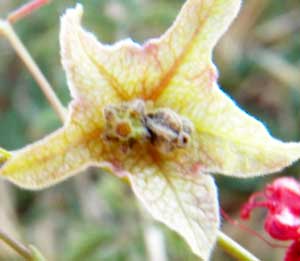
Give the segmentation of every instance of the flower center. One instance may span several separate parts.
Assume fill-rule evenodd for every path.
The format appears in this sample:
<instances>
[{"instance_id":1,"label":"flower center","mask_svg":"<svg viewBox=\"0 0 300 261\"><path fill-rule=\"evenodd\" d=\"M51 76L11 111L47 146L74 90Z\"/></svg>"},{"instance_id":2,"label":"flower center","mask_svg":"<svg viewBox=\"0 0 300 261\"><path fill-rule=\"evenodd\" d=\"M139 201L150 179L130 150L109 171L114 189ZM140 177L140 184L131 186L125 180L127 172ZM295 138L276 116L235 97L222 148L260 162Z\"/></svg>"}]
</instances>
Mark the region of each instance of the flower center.
<instances>
[{"instance_id":1,"label":"flower center","mask_svg":"<svg viewBox=\"0 0 300 261\"><path fill-rule=\"evenodd\" d=\"M184 148L189 144L193 128L193 124L186 118L167 108L163 108L147 111L145 102L141 100L133 100L133 101L116 105L109 105L104 108L104 116L106 123L104 137L107 141L120 143L131 146L136 143L143 143L148 142L162 152L169 152L179 148Z\"/></svg>"}]
</instances>

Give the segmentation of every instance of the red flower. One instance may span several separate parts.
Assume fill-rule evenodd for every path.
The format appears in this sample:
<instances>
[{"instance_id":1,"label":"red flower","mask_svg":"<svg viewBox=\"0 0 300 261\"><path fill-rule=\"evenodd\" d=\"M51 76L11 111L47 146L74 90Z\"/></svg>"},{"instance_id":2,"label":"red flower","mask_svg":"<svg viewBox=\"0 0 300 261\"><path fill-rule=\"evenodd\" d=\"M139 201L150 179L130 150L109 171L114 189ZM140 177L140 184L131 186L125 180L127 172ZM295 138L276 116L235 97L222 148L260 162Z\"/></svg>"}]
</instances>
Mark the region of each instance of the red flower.
<instances>
[{"instance_id":1,"label":"red flower","mask_svg":"<svg viewBox=\"0 0 300 261\"><path fill-rule=\"evenodd\" d=\"M293 242L288 249L285 257L285 261L300 261L300 184L296 179L289 177L277 178L273 183L266 186L266 187L262 192L254 193L242 208L241 213L241 218L248 219L252 210L257 207L264 207L268 209L268 213L264 225L266 232L272 237L278 240L293 240Z\"/></svg>"},{"instance_id":2,"label":"red flower","mask_svg":"<svg viewBox=\"0 0 300 261\"><path fill-rule=\"evenodd\" d=\"M260 207L264 207L268 209L268 214L266 218L264 226L266 231L274 238L280 240L291 240L300 239L300 184L296 179L288 177L282 177L284 178L279 178L269 185L267 185L264 191L253 194L248 201L243 207L241 213L241 217L244 219L248 219L253 208Z\"/></svg>"},{"instance_id":3,"label":"red flower","mask_svg":"<svg viewBox=\"0 0 300 261\"><path fill-rule=\"evenodd\" d=\"M272 237L279 240L290 240L299 239L300 237L300 221L299 216L296 216L292 214L288 208L281 208L279 207L277 211L277 208L275 213L269 212L265 221L264 227L271 237Z\"/></svg>"}]
</instances>

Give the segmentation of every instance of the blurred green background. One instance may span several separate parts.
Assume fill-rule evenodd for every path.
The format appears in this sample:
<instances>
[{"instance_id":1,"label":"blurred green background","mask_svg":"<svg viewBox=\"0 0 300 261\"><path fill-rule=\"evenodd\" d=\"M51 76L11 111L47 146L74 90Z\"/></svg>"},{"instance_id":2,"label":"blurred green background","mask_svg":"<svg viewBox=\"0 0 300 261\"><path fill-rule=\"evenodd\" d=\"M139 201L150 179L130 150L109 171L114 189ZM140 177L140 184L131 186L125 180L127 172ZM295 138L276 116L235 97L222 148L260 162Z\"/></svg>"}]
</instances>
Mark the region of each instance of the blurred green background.
<instances>
[{"instance_id":1,"label":"blurred green background","mask_svg":"<svg viewBox=\"0 0 300 261\"><path fill-rule=\"evenodd\" d=\"M96 169L92 169L85 173L47 190L36 192L23 191L4 182L0 182L0 227L16 239L36 245L50 260L74 261L113 260L151 260L151 251L164 255L166 260L176 261L183 260L197 260L180 237L163 226L140 214L139 207L129 187L121 181ZM216 49L215 59L220 71L220 83L224 90L232 96L243 109L256 116L266 124L273 135L284 140L300 140L300 0L245 0L240 15ZM35 82L6 40L3 36L0 40L0 146L10 150L19 148L44 136L60 126L60 122ZM158 36L169 27L185 0L86 0L81 2L85 8L84 25L98 36L101 41L111 43L119 39L130 37L137 41L141 42L150 37ZM60 62L58 39L59 27L59 18L67 7L74 6L77 1L65 1L53 0L50 4L22 20L14 26L18 34L52 85L62 102L67 105L70 99L65 77ZM221 205L232 217L236 218L241 205L253 191L258 190L276 176L244 180L233 179L217 176ZM285 249L272 248L261 240L224 220L223 228L227 233L254 253L262 260L282 260ZM0 17L5 18L8 13L26 1L14 0L0 0ZM265 236L262 228L265 212L257 210L248 225ZM0 260L21 260L16 254L8 249L0 241ZM233 260L217 247L211 260ZM298 176L299 170L299 163L280 174ZM150 238L154 238L156 245L147 244Z\"/></svg>"}]
</instances>

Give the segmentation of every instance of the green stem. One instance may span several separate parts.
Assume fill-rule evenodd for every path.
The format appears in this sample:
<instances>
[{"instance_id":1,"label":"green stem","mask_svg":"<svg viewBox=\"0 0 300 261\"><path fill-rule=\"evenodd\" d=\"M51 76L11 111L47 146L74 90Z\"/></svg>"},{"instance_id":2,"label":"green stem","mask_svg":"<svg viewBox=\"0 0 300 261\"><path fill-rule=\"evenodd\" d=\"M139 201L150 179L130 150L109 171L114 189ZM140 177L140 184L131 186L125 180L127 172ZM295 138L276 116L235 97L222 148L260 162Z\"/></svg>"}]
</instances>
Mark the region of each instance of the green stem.
<instances>
[{"instance_id":1,"label":"green stem","mask_svg":"<svg viewBox=\"0 0 300 261\"><path fill-rule=\"evenodd\" d=\"M60 118L63 123L66 118L66 111L65 109L54 92L50 84L45 77L31 56L26 48L20 40L18 36L15 32L10 23L6 21L0 20L0 31L9 41L16 52L24 63L31 74L34 78L45 95L47 99L57 114Z\"/></svg>"},{"instance_id":2,"label":"green stem","mask_svg":"<svg viewBox=\"0 0 300 261\"><path fill-rule=\"evenodd\" d=\"M12 248L21 256L25 258L25 260L32 260L32 255L30 250L20 243L13 239L4 232L0 230L0 239Z\"/></svg>"},{"instance_id":3,"label":"green stem","mask_svg":"<svg viewBox=\"0 0 300 261\"><path fill-rule=\"evenodd\" d=\"M240 245L235 241L222 232L220 230L218 233L218 237L217 241L220 247L230 255L240 261L259 261L259 259L252 254L247 250Z\"/></svg>"}]
</instances>

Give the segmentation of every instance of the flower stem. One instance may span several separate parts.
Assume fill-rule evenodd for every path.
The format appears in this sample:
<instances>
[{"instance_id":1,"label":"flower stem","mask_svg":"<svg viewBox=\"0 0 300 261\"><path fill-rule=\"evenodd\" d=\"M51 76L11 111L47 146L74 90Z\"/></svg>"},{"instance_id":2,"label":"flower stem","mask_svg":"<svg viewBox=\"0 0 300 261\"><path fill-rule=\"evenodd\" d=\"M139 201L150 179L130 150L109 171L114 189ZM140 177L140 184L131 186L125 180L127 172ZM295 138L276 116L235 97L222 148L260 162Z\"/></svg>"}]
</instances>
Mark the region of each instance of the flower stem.
<instances>
[{"instance_id":1,"label":"flower stem","mask_svg":"<svg viewBox=\"0 0 300 261\"><path fill-rule=\"evenodd\" d=\"M223 232L219 231L217 241L220 247L230 255L240 261L258 261L260 260L251 253L225 234Z\"/></svg>"},{"instance_id":2,"label":"flower stem","mask_svg":"<svg viewBox=\"0 0 300 261\"><path fill-rule=\"evenodd\" d=\"M15 240L13 239L4 232L0 230L0 239L3 241L12 248L21 256L25 258L25 260L32 260L32 258L31 251L23 245Z\"/></svg>"},{"instance_id":3,"label":"flower stem","mask_svg":"<svg viewBox=\"0 0 300 261\"><path fill-rule=\"evenodd\" d=\"M0 20L0 33L2 32L7 38L16 52L24 63L29 71L32 75L36 81L46 97L50 104L58 115L62 122L64 122L66 118L66 111L65 109L54 92L50 84L45 77L31 56L28 51L19 38L12 27L9 22Z\"/></svg>"}]
</instances>

